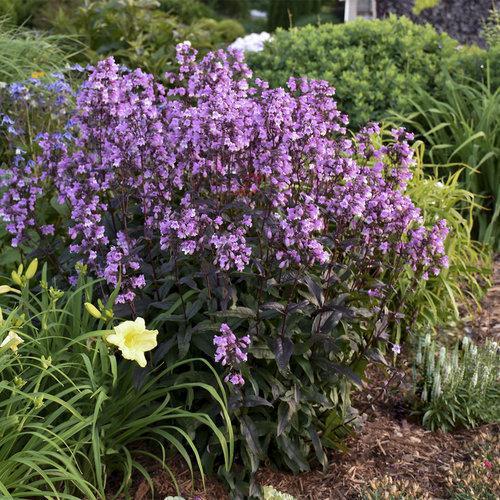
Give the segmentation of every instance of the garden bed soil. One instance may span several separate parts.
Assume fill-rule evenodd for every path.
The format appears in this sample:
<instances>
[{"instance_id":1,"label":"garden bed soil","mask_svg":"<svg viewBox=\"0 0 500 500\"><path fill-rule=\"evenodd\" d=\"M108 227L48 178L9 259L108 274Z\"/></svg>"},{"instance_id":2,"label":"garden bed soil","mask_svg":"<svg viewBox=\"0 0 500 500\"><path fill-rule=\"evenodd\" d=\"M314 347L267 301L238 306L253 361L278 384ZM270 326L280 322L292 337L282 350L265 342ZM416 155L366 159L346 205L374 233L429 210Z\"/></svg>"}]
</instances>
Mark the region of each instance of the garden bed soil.
<instances>
[{"instance_id":1,"label":"garden bed soil","mask_svg":"<svg viewBox=\"0 0 500 500\"><path fill-rule=\"evenodd\" d=\"M495 458L495 469L500 461L499 425L487 425L471 430L464 430L451 433L432 432L425 429L414 419L404 397L409 384L403 367L387 386L388 375L381 368L371 367L370 387L361 393L356 402L356 406L363 409L366 419L362 430L347 441L347 452L332 454L326 471L317 470L297 475L293 475L263 467L256 476L260 485L270 485L299 499L321 500L361 498L363 493L382 484L392 483L408 485L409 491L419 492L407 498L449 498L450 483L457 469L465 469L476 459L481 460L481 453ZM500 338L500 259L496 258L492 286L484 300L482 312L478 320L468 323L465 327L468 334L480 341L488 337ZM179 464L174 464L173 469L177 476L181 495L188 499L207 500L220 500L229 498L222 484L214 478L207 478L205 490L198 478L193 485L189 471ZM156 492L154 498L162 499L168 495L176 495L176 491L168 474L157 467L152 474ZM144 500L153 498L145 480L136 486L134 500ZM500 498L500 480L491 475L498 488L497 498ZM391 498L402 498L402 492L398 492Z\"/></svg>"}]
</instances>

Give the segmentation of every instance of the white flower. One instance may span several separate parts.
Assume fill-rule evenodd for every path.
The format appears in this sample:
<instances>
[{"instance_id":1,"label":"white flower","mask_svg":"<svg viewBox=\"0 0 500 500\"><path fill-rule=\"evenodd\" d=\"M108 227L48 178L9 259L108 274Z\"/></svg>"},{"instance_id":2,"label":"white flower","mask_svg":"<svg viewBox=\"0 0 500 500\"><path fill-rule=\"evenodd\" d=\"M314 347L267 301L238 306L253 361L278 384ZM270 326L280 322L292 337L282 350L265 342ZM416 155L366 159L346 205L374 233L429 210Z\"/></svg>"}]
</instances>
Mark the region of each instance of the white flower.
<instances>
[{"instance_id":1,"label":"white flower","mask_svg":"<svg viewBox=\"0 0 500 500\"><path fill-rule=\"evenodd\" d=\"M251 9L250 12L250 16L255 19L266 19L267 17L267 13L264 11L259 10L255 9Z\"/></svg>"},{"instance_id":2,"label":"white flower","mask_svg":"<svg viewBox=\"0 0 500 500\"><path fill-rule=\"evenodd\" d=\"M271 35L265 31L260 33L253 33L236 39L233 43L229 45L229 48L241 50L247 52L259 52L263 50L265 42L271 40Z\"/></svg>"}]
</instances>

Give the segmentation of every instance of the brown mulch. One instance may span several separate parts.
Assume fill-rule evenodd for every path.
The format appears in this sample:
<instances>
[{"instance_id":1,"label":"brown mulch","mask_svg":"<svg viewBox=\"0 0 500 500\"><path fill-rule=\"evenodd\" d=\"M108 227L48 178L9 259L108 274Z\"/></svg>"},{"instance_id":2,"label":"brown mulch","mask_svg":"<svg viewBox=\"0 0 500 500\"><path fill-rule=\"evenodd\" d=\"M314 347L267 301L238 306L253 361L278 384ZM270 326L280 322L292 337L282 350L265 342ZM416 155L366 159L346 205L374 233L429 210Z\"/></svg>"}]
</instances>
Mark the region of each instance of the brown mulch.
<instances>
[{"instance_id":1,"label":"brown mulch","mask_svg":"<svg viewBox=\"0 0 500 500\"><path fill-rule=\"evenodd\" d=\"M491 281L492 285L483 301L483 305L481 313L477 319L473 324L471 328L471 332L475 338L483 340L487 338L492 338L497 341L500 341L500 255L497 256L494 263L493 274Z\"/></svg>"},{"instance_id":2,"label":"brown mulch","mask_svg":"<svg viewBox=\"0 0 500 500\"><path fill-rule=\"evenodd\" d=\"M277 489L293 495L298 499L322 500L333 499L352 499L361 498L361 493L370 481L388 476L394 479L418 484L422 492L427 494L432 498L447 498L447 478L451 464L458 462L468 463L472 459L470 451L474 448L474 443L498 435L499 426L484 426L478 429L452 433L432 432L425 429L417 423L398 418L398 412L381 403L370 410L368 420L360 433L348 443L349 449L347 453L334 455L326 472L314 471L296 476L266 469L259 472L259 483L265 485L271 485Z\"/></svg>"},{"instance_id":3,"label":"brown mulch","mask_svg":"<svg viewBox=\"0 0 500 500\"><path fill-rule=\"evenodd\" d=\"M318 470L296 475L265 468L258 471L257 480L262 485L270 485L299 499L314 500L337 500L361 498L361 493L370 481L385 477L417 484L426 498L448 498L447 477L453 464L468 464L473 458L472 454L485 442L492 446L495 454L500 457L499 425L488 425L472 430L465 430L452 433L432 432L425 429L411 416L411 409L407 407L403 395L409 386L407 381L398 379L391 385L384 387L384 381L389 377L379 369L373 368L371 387L358 396L355 407L362 408L366 418L362 431L348 440L346 453L333 453L326 471ZM465 331L477 340L482 341L487 337L500 339L500 258L496 258L491 287L483 303L483 308L479 318L465 326ZM205 490L199 480L195 481L194 488L188 471L180 465L174 465L173 469L179 483L181 495L189 499L220 500L229 498L226 489L215 479L207 478ZM167 495L176 495L170 477L158 468L152 475L156 490L154 498L162 499ZM147 483L143 481L138 484L134 500L152 499Z\"/></svg>"}]
</instances>

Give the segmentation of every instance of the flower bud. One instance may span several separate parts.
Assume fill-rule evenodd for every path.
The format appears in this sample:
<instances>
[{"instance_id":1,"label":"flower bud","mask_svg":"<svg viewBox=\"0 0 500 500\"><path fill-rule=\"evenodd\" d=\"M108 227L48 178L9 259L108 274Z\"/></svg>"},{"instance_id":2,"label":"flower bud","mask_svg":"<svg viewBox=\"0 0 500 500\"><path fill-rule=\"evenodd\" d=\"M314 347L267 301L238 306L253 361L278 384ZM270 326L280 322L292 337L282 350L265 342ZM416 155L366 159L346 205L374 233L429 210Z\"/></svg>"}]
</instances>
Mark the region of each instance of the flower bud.
<instances>
[{"instance_id":1,"label":"flower bud","mask_svg":"<svg viewBox=\"0 0 500 500\"><path fill-rule=\"evenodd\" d=\"M0 295L3 294L11 292L17 293L21 293L20 291L11 287L7 285L1 285L0 288Z\"/></svg>"},{"instance_id":2,"label":"flower bud","mask_svg":"<svg viewBox=\"0 0 500 500\"><path fill-rule=\"evenodd\" d=\"M38 409L42 407L43 405L43 396L38 396L34 398L33 399L33 403L35 408Z\"/></svg>"},{"instance_id":3,"label":"flower bud","mask_svg":"<svg viewBox=\"0 0 500 500\"><path fill-rule=\"evenodd\" d=\"M18 267L17 272L20 276L22 275L24 268L23 264L21 263Z\"/></svg>"},{"instance_id":4,"label":"flower bud","mask_svg":"<svg viewBox=\"0 0 500 500\"><path fill-rule=\"evenodd\" d=\"M427 400L427 389L425 386L422 392L421 397L422 401L426 402Z\"/></svg>"},{"instance_id":5,"label":"flower bud","mask_svg":"<svg viewBox=\"0 0 500 500\"><path fill-rule=\"evenodd\" d=\"M97 319L101 319L102 316L100 311L92 304L88 302L87 302L84 304L85 308L90 315Z\"/></svg>"},{"instance_id":6,"label":"flower bud","mask_svg":"<svg viewBox=\"0 0 500 500\"><path fill-rule=\"evenodd\" d=\"M432 390L432 398L435 399L439 398L442 392L441 389L441 378L439 373L436 373L434 378L434 382Z\"/></svg>"},{"instance_id":7,"label":"flower bud","mask_svg":"<svg viewBox=\"0 0 500 500\"><path fill-rule=\"evenodd\" d=\"M440 366L443 366L446 360L446 349L443 345L440 349L439 358Z\"/></svg>"},{"instance_id":8,"label":"flower bud","mask_svg":"<svg viewBox=\"0 0 500 500\"><path fill-rule=\"evenodd\" d=\"M52 360L51 356L48 356L46 359L43 355L41 358L41 362L42 366L45 370L49 368L52 364Z\"/></svg>"},{"instance_id":9,"label":"flower bud","mask_svg":"<svg viewBox=\"0 0 500 500\"><path fill-rule=\"evenodd\" d=\"M27 269L25 274L25 278L28 280L32 279L35 275L37 271L38 267L38 260L36 257L29 265Z\"/></svg>"},{"instance_id":10,"label":"flower bud","mask_svg":"<svg viewBox=\"0 0 500 500\"><path fill-rule=\"evenodd\" d=\"M16 271L12 271L11 276L13 282L19 286L22 286L23 284L22 280L20 276Z\"/></svg>"}]
</instances>

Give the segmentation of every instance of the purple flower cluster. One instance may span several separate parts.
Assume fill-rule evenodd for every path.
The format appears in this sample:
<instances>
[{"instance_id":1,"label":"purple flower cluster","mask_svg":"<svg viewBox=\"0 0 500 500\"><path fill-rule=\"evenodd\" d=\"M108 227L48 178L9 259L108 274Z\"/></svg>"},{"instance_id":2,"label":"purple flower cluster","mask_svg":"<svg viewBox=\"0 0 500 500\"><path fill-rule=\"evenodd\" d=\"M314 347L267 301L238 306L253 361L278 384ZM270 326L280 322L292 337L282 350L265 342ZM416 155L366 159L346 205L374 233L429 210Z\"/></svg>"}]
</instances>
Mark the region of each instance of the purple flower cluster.
<instances>
[{"instance_id":1,"label":"purple flower cluster","mask_svg":"<svg viewBox=\"0 0 500 500\"><path fill-rule=\"evenodd\" d=\"M42 152L31 169L11 163L0 215L18 244L25 228L36 220L36 199L48 190L48 179L62 204L70 207L71 216L67 234L71 241L70 249L112 286L121 278L121 301L132 301L136 293L145 286L144 267L152 264L149 252L156 244L164 256L190 255L213 263L219 273L248 270L252 265L282 268L309 266L326 266L341 253L354 249L370 262L400 260L425 277L429 271L435 274L447 264L443 244L447 230L443 220L430 229L423 226L422 215L405 193L414 159L408 141L413 138L402 129L392 130L392 141L382 144L379 127L372 123L350 140L346 132L347 117L337 109L333 89L325 82L291 77L286 88L270 89L265 81L251 79L251 72L238 51L210 53L197 63L196 53L187 42L177 47L179 71L166 75L169 85L164 86L140 70L130 71L117 65L112 58L99 62L76 94L76 106L63 131L44 135L39 142Z\"/></svg>"},{"instance_id":2,"label":"purple flower cluster","mask_svg":"<svg viewBox=\"0 0 500 500\"><path fill-rule=\"evenodd\" d=\"M71 109L70 103L73 95L73 91L61 73L55 73L45 79L31 78L27 81L9 84L0 91L0 155L2 159L0 166L0 196L0 218L6 225L7 230L13 235L12 245L16 246L21 243L28 229L36 226L36 200L43 195L47 186L47 171L33 160L37 154L32 145L36 143L35 131L46 130L47 123L38 123L38 117L46 117L50 122L55 124L64 122L68 113ZM39 228L42 235L50 235L53 229L50 225L43 225Z\"/></svg>"},{"instance_id":3,"label":"purple flower cluster","mask_svg":"<svg viewBox=\"0 0 500 500\"><path fill-rule=\"evenodd\" d=\"M239 364L247 361L247 351L250 344L250 336L244 336L238 339L227 324L223 323L220 328L221 335L214 336L213 343L217 347L215 355L215 361L220 363L224 366L228 366L230 370L229 374L225 377L225 381L227 381L234 385L244 385L244 380L240 373L235 370Z\"/></svg>"}]
</instances>

